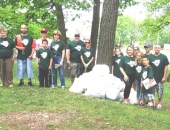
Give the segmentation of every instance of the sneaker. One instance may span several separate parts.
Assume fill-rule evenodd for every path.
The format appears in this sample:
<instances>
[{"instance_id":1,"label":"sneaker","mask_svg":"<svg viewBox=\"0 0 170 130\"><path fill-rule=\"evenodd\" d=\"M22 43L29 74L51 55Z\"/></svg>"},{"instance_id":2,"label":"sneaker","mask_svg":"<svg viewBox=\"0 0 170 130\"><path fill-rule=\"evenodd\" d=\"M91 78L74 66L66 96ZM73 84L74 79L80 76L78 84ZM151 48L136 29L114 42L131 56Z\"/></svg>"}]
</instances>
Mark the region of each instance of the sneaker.
<instances>
[{"instance_id":1,"label":"sneaker","mask_svg":"<svg viewBox=\"0 0 170 130\"><path fill-rule=\"evenodd\" d=\"M156 110L156 106L153 106L153 110L155 111Z\"/></svg>"},{"instance_id":2,"label":"sneaker","mask_svg":"<svg viewBox=\"0 0 170 130\"><path fill-rule=\"evenodd\" d=\"M20 86L24 86L24 82L21 82L17 85Z\"/></svg>"},{"instance_id":3,"label":"sneaker","mask_svg":"<svg viewBox=\"0 0 170 130\"><path fill-rule=\"evenodd\" d=\"M31 86L29 87L33 86L32 82L30 80L28 83L28 86Z\"/></svg>"},{"instance_id":4,"label":"sneaker","mask_svg":"<svg viewBox=\"0 0 170 130\"><path fill-rule=\"evenodd\" d=\"M0 84L0 87L4 86L2 85L4 84Z\"/></svg>"},{"instance_id":5,"label":"sneaker","mask_svg":"<svg viewBox=\"0 0 170 130\"><path fill-rule=\"evenodd\" d=\"M150 102L146 105L149 106L153 106L152 102Z\"/></svg>"},{"instance_id":6,"label":"sneaker","mask_svg":"<svg viewBox=\"0 0 170 130\"><path fill-rule=\"evenodd\" d=\"M51 88L58 88L56 86L52 85L51 84Z\"/></svg>"},{"instance_id":7,"label":"sneaker","mask_svg":"<svg viewBox=\"0 0 170 130\"><path fill-rule=\"evenodd\" d=\"M157 106L158 109L161 109L163 107L161 106L163 105L159 104Z\"/></svg>"},{"instance_id":8,"label":"sneaker","mask_svg":"<svg viewBox=\"0 0 170 130\"><path fill-rule=\"evenodd\" d=\"M63 89L65 89L65 86L60 87Z\"/></svg>"},{"instance_id":9,"label":"sneaker","mask_svg":"<svg viewBox=\"0 0 170 130\"><path fill-rule=\"evenodd\" d=\"M11 84L8 86L12 88L13 86L13 84Z\"/></svg>"},{"instance_id":10,"label":"sneaker","mask_svg":"<svg viewBox=\"0 0 170 130\"><path fill-rule=\"evenodd\" d=\"M55 69L59 68L60 66L60 64L55 64Z\"/></svg>"}]
</instances>

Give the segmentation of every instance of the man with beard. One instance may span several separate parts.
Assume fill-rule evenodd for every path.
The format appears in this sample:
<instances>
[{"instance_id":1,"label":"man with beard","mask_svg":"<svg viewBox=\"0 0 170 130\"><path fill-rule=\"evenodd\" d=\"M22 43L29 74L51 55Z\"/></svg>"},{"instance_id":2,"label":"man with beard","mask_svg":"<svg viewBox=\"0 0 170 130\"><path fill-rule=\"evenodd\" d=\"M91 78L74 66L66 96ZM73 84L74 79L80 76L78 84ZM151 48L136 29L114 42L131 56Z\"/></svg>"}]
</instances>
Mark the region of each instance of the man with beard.
<instances>
[{"instance_id":1,"label":"man with beard","mask_svg":"<svg viewBox=\"0 0 170 130\"><path fill-rule=\"evenodd\" d=\"M21 30L20 28L21 34L17 35L15 42L16 40L16 49L18 50L17 61L17 76L20 80L19 86L23 86L24 84L24 74L26 71L26 73L28 80L28 86L33 86L31 79L32 77L33 79L33 75L32 60L35 48L36 45L34 40L33 37L27 34L27 26L25 25L21 25Z\"/></svg>"},{"instance_id":2,"label":"man with beard","mask_svg":"<svg viewBox=\"0 0 170 130\"><path fill-rule=\"evenodd\" d=\"M48 30L45 28L43 28L40 30L41 34L41 38L37 39L36 42L36 48L35 46L36 53L39 49L44 48L42 46L42 42L43 40L47 40L48 42L48 48L50 48L52 41L51 39L47 38L47 34ZM52 70L49 70L48 83L49 86L53 85L52 84L51 71ZM40 79L38 74L39 83L40 83Z\"/></svg>"},{"instance_id":3,"label":"man with beard","mask_svg":"<svg viewBox=\"0 0 170 130\"><path fill-rule=\"evenodd\" d=\"M157 108L162 108L161 102L163 94L164 89L164 85L163 84L166 80L167 73L168 69L169 62L167 56L163 54L160 53L161 47L159 44L156 44L154 47L154 51L155 53L151 59L151 65L153 69L154 74L154 78L157 83L155 86L155 88L158 94L158 103Z\"/></svg>"},{"instance_id":4,"label":"man with beard","mask_svg":"<svg viewBox=\"0 0 170 130\"><path fill-rule=\"evenodd\" d=\"M85 47L85 43L84 42L80 40L80 35L79 33L75 33L74 38L74 40L72 41L67 45L66 56L68 66L70 66L70 70L71 82L73 84L76 74L78 78L80 75L80 65L81 61L80 56L80 51L82 47Z\"/></svg>"}]
</instances>

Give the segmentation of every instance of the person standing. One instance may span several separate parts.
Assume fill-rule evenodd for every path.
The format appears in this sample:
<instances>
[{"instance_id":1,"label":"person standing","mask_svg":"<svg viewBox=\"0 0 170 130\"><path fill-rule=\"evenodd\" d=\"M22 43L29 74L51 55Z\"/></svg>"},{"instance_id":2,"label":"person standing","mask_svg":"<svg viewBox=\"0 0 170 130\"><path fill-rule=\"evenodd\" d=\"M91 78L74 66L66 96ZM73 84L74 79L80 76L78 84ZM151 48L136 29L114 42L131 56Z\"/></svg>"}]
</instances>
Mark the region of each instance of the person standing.
<instances>
[{"instance_id":1,"label":"person standing","mask_svg":"<svg viewBox=\"0 0 170 130\"><path fill-rule=\"evenodd\" d=\"M127 51L127 56L122 57L122 58L119 65L120 66L120 70L123 76L124 81L125 85L124 96L124 102L125 104L129 103L129 99L128 99L130 94L132 85L135 80L135 63L134 50L133 46L129 45L127 48L126 53Z\"/></svg>"},{"instance_id":2,"label":"person standing","mask_svg":"<svg viewBox=\"0 0 170 130\"><path fill-rule=\"evenodd\" d=\"M52 52L48 47L48 41L46 40L42 40L42 47L44 48L40 48L37 52L36 55L37 59L36 60L36 65L38 69L39 67L39 75L40 83L40 87L44 87L44 78L45 80L45 85L46 87L50 87L48 83L48 75L49 71L52 67L52 60L53 62L52 56L53 58Z\"/></svg>"},{"instance_id":3,"label":"person standing","mask_svg":"<svg viewBox=\"0 0 170 130\"><path fill-rule=\"evenodd\" d=\"M24 84L24 73L26 73L28 80L28 86L33 86L31 79L32 77L33 79L33 75L32 60L35 48L36 45L34 40L33 37L27 34L27 26L25 25L21 25L21 34L17 35L15 42L16 40L16 49L18 50L17 61L17 76L20 80L19 86L23 86Z\"/></svg>"},{"instance_id":4,"label":"person standing","mask_svg":"<svg viewBox=\"0 0 170 130\"><path fill-rule=\"evenodd\" d=\"M121 59L123 56L122 57L120 48L115 48L115 54L112 59L112 74L116 77L122 79L122 75L119 68L119 64L121 60Z\"/></svg>"},{"instance_id":5,"label":"person standing","mask_svg":"<svg viewBox=\"0 0 170 130\"><path fill-rule=\"evenodd\" d=\"M82 48L80 52L80 57L81 61L80 68L80 75L82 75L86 69L86 72L90 72L92 69L93 68L92 64L91 64L94 59L94 51L91 47L91 43L90 39L86 39L85 42L85 47Z\"/></svg>"},{"instance_id":6,"label":"person standing","mask_svg":"<svg viewBox=\"0 0 170 130\"><path fill-rule=\"evenodd\" d=\"M150 62L150 66L151 64L151 60L153 56L153 54L151 52L151 43L150 45L149 43L145 45L144 48L146 53L143 55L147 56Z\"/></svg>"},{"instance_id":7,"label":"person standing","mask_svg":"<svg viewBox=\"0 0 170 130\"><path fill-rule=\"evenodd\" d=\"M0 86L6 86L13 87L13 73L12 71L14 63L13 48L15 48L15 44L13 40L11 38L7 37L6 33L6 29L4 28L0 28L0 36L1 34L0 41L0 59L1 63L0 61L1 71L1 78L2 84L0 84Z\"/></svg>"},{"instance_id":8,"label":"person standing","mask_svg":"<svg viewBox=\"0 0 170 130\"><path fill-rule=\"evenodd\" d=\"M59 30L55 30L53 33L53 38L55 40L51 43L51 47L50 47L52 51L53 55L52 71L53 77L53 82L51 87L53 88L57 87L57 69L59 72L60 76L61 88L63 89L65 88L65 84L64 69L64 62L65 50L65 46L64 42L60 40L61 38L61 32Z\"/></svg>"},{"instance_id":9,"label":"person standing","mask_svg":"<svg viewBox=\"0 0 170 130\"><path fill-rule=\"evenodd\" d=\"M70 66L70 72L71 80L71 84L73 84L76 74L78 78L80 75L80 65L81 61L80 56L80 51L82 47L85 47L85 43L81 40L80 39L80 35L79 33L75 33L74 38L74 40L72 41L67 45L66 56L68 66Z\"/></svg>"},{"instance_id":10,"label":"person standing","mask_svg":"<svg viewBox=\"0 0 170 130\"><path fill-rule=\"evenodd\" d=\"M42 43L43 40L47 40L48 41L48 45L47 48L50 48L52 40L48 38L47 37L48 30L46 28L42 28L40 31L41 35L41 38L37 39L36 42L36 47L35 48L36 52L41 48L43 48ZM52 84L51 71L50 69L49 72L49 76L48 76L49 78L48 83L49 81L49 86L53 85ZM38 78L40 83L39 75L38 73Z\"/></svg>"},{"instance_id":11,"label":"person standing","mask_svg":"<svg viewBox=\"0 0 170 130\"><path fill-rule=\"evenodd\" d=\"M162 108L162 107L161 103L164 89L164 85L162 84L166 81L166 77L167 75L169 62L167 56L163 54L159 51L161 51L161 45L157 44L154 47L154 51L155 53L152 59L151 60L151 65L153 69L154 74L154 78L157 83L155 86L156 91L157 89L158 97L158 103L157 108Z\"/></svg>"}]
</instances>

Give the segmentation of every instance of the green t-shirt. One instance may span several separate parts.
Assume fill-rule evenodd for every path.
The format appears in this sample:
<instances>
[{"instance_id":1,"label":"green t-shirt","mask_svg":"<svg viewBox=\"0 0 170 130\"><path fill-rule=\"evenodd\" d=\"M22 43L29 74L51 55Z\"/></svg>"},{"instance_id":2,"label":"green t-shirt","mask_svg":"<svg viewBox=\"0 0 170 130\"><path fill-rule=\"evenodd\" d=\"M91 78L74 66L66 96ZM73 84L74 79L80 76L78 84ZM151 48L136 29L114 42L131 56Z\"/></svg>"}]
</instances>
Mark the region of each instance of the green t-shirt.
<instances>
[{"instance_id":1,"label":"green t-shirt","mask_svg":"<svg viewBox=\"0 0 170 130\"><path fill-rule=\"evenodd\" d=\"M141 75L142 80L144 80L148 78L151 79L153 79L153 70L151 66L150 65L147 67L143 67ZM142 92L143 94L150 93L148 94L153 94L154 87L152 87L147 90L146 90L144 86L142 86Z\"/></svg>"},{"instance_id":2,"label":"green t-shirt","mask_svg":"<svg viewBox=\"0 0 170 130\"><path fill-rule=\"evenodd\" d=\"M162 79L164 74L164 67L168 65L169 65L169 60L168 62L167 56L163 55L165 54L160 54L159 56L155 56L155 54L151 60L151 65L153 69L155 81L158 83L161 82Z\"/></svg>"},{"instance_id":3,"label":"green t-shirt","mask_svg":"<svg viewBox=\"0 0 170 130\"><path fill-rule=\"evenodd\" d=\"M120 67L123 68L123 69L127 75L131 76L135 75L135 64L134 66L135 62L135 57L131 57L126 56L122 57L122 58L119 64Z\"/></svg>"},{"instance_id":4,"label":"green t-shirt","mask_svg":"<svg viewBox=\"0 0 170 130\"><path fill-rule=\"evenodd\" d=\"M67 49L71 50L70 51L70 61L72 62L81 63L80 56L80 51L82 47L85 47L85 43L84 42L80 40L79 42L72 41L67 45Z\"/></svg>"},{"instance_id":5,"label":"green t-shirt","mask_svg":"<svg viewBox=\"0 0 170 130\"><path fill-rule=\"evenodd\" d=\"M139 81L141 80L141 76L142 68L143 67L141 63L137 63L137 65L135 67L135 79Z\"/></svg>"},{"instance_id":6,"label":"green t-shirt","mask_svg":"<svg viewBox=\"0 0 170 130\"><path fill-rule=\"evenodd\" d=\"M149 63L151 66L151 61L154 56L153 54L147 55L148 54L143 54L149 59Z\"/></svg>"},{"instance_id":7,"label":"green t-shirt","mask_svg":"<svg viewBox=\"0 0 170 130\"><path fill-rule=\"evenodd\" d=\"M29 35L25 36L21 35L21 36L23 47L25 47L25 50L24 51L20 50L18 50L17 60L18 59L25 60L26 59L30 56L32 52L32 48L33 40L32 36ZM17 46L17 38L15 41L15 42Z\"/></svg>"},{"instance_id":8,"label":"green t-shirt","mask_svg":"<svg viewBox=\"0 0 170 130\"><path fill-rule=\"evenodd\" d=\"M57 41L59 42L53 41L51 44L50 48L53 54L53 55L62 56L62 52L65 48L65 45L63 41Z\"/></svg>"},{"instance_id":9,"label":"green t-shirt","mask_svg":"<svg viewBox=\"0 0 170 130\"><path fill-rule=\"evenodd\" d=\"M42 48L38 50L36 54L36 57L39 58L39 67L43 69L48 69L48 68L50 64L50 59L53 57L52 52L49 48L45 49Z\"/></svg>"},{"instance_id":10,"label":"green t-shirt","mask_svg":"<svg viewBox=\"0 0 170 130\"><path fill-rule=\"evenodd\" d=\"M5 37L7 38L0 38L0 58L3 59L9 59L13 54L13 48L15 48L15 44L13 40L11 38Z\"/></svg>"},{"instance_id":11,"label":"green t-shirt","mask_svg":"<svg viewBox=\"0 0 170 130\"><path fill-rule=\"evenodd\" d=\"M114 66L113 75L119 78L120 78L122 74L121 73L119 68L119 64L121 60L122 56L123 55L119 56L121 57L113 56L112 61L112 65Z\"/></svg>"},{"instance_id":12,"label":"green t-shirt","mask_svg":"<svg viewBox=\"0 0 170 130\"><path fill-rule=\"evenodd\" d=\"M87 63L91 60L92 56L94 59L94 50L92 48L88 49L85 48L87 47L83 47L80 52L80 56L83 56L83 59L85 63ZM92 68L93 67L92 64L92 62L88 67L88 68ZM82 62L81 62L80 66L81 65L82 68L84 66Z\"/></svg>"}]
</instances>

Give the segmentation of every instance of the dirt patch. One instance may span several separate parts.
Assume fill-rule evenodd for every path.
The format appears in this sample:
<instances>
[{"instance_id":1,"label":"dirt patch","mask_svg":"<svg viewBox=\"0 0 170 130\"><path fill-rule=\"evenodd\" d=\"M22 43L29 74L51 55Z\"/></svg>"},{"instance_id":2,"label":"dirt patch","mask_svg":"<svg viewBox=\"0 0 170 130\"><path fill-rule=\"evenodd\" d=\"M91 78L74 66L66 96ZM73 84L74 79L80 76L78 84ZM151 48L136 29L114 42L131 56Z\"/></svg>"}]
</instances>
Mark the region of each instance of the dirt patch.
<instances>
[{"instance_id":1,"label":"dirt patch","mask_svg":"<svg viewBox=\"0 0 170 130\"><path fill-rule=\"evenodd\" d=\"M67 111L67 112L63 114L59 113L43 111L42 112L34 111L32 112L28 111L16 112L12 112L5 114L0 114L0 123L5 125L12 129L21 128L29 129L31 130L35 130L42 129L42 130L46 129L46 126L49 125L56 125L66 121L70 119L71 118L75 117L75 115L76 111L70 110Z\"/></svg>"}]
</instances>

